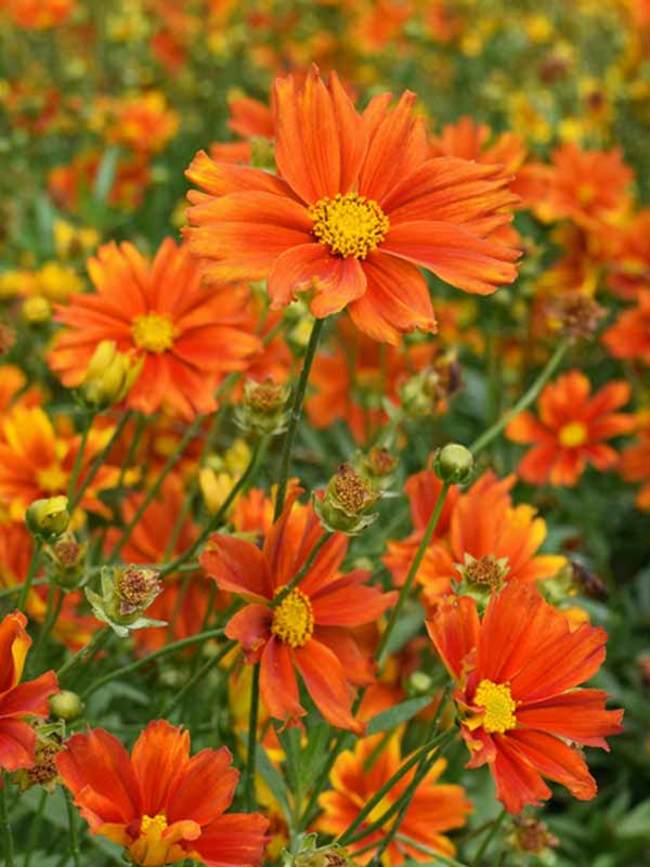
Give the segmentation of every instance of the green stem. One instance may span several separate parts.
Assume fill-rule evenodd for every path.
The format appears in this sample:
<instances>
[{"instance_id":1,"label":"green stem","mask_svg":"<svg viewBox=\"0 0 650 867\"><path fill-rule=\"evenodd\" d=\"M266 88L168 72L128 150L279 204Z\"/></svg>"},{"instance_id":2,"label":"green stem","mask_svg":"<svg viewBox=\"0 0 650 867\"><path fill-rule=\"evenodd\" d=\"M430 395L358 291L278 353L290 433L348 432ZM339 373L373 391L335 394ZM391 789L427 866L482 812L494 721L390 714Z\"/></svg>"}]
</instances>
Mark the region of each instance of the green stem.
<instances>
[{"instance_id":1,"label":"green stem","mask_svg":"<svg viewBox=\"0 0 650 867\"><path fill-rule=\"evenodd\" d=\"M67 495L70 511L72 511L70 505L74 502L78 502L78 498L75 498L75 491L81 470L86 449L90 430L93 419L93 414L85 413L83 419L83 424L80 441L77 451L71 475L68 482Z\"/></svg>"},{"instance_id":2,"label":"green stem","mask_svg":"<svg viewBox=\"0 0 650 867\"><path fill-rule=\"evenodd\" d=\"M251 696L249 716L247 762L245 771L244 790L244 801L246 810L250 811L254 809L256 802L254 787L255 783L258 720L259 712L259 694L260 662L253 665L253 674L251 686Z\"/></svg>"},{"instance_id":3,"label":"green stem","mask_svg":"<svg viewBox=\"0 0 650 867\"><path fill-rule=\"evenodd\" d=\"M299 584L313 565L319 552L324 545L333 535L331 531L326 531L318 540L311 550L303 565L300 569L272 600L269 607L274 608L279 606L286 598Z\"/></svg>"},{"instance_id":4,"label":"green stem","mask_svg":"<svg viewBox=\"0 0 650 867\"><path fill-rule=\"evenodd\" d=\"M76 823L76 817L71 795L66 788L65 793L66 808L68 820L70 840L70 850L75 867L81 867L81 852L80 852L78 835Z\"/></svg>"},{"instance_id":5,"label":"green stem","mask_svg":"<svg viewBox=\"0 0 650 867\"><path fill-rule=\"evenodd\" d=\"M292 448L300 419L309 376L320 338L326 319L315 318L299 379L293 397L289 419L289 424L284 438L274 513L274 521L278 519L283 510L290 468Z\"/></svg>"},{"instance_id":6,"label":"green stem","mask_svg":"<svg viewBox=\"0 0 650 867\"><path fill-rule=\"evenodd\" d=\"M478 867L488 847L501 825L506 815L505 807L492 823L490 828L483 840L472 862L472 867Z\"/></svg>"},{"instance_id":7,"label":"green stem","mask_svg":"<svg viewBox=\"0 0 650 867\"><path fill-rule=\"evenodd\" d=\"M557 347L555 351L535 381L515 404L473 442L470 447L470 451L475 455L481 451L501 433L510 421L531 404L539 395L544 386L559 366L570 344L569 340L565 339Z\"/></svg>"},{"instance_id":8,"label":"green stem","mask_svg":"<svg viewBox=\"0 0 650 867\"><path fill-rule=\"evenodd\" d=\"M423 854L427 855L439 862L450 867L467 867L462 863L452 858L431 848L426 846L406 835L398 832L396 835L396 839L415 849Z\"/></svg>"},{"instance_id":9,"label":"green stem","mask_svg":"<svg viewBox=\"0 0 650 867\"><path fill-rule=\"evenodd\" d=\"M239 493L254 475L258 467L258 456L264 451L267 439L263 438L256 443L247 467L230 491L219 510L209 521L201 533L189 548L162 569L159 576L161 579L175 571L193 556L210 534L220 526L231 505Z\"/></svg>"},{"instance_id":10,"label":"green stem","mask_svg":"<svg viewBox=\"0 0 650 867\"><path fill-rule=\"evenodd\" d=\"M38 662L42 650L60 614L64 599L64 592L52 582L48 595L46 615L43 625L35 642L32 652L34 660ZM53 601L56 596L56 602Z\"/></svg>"},{"instance_id":11,"label":"green stem","mask_svg":"<svg viewBox=\"0 0 650 867\"><path fill-rule=\"evenodd\" d=\"M0 781L0 831L5 859L5 867L15 867L13 839L11 827L8 816L6 796L8 781L8 777L6 774L4 779Z\"/></svg>"},{"instance_id":12,"label":"green stem","mask_svg":"<svg viewBox=\"0 0 650 867\"><path fill-rule=\"evenodd\" d=\"M108 640L112 634L112 632L109 627L104 627L97 630L87 645L81 648L60 667L57 672L57 676L59 680L79 663L86 659L100 649Z\"/></svg>"},{"instance_id":13,"label":"green stem","mask_svg":"<svg viewBox=\"0 0 650 867\"><path fill-rule=\"evenodd\" d=\"M17 584L10 587L0 590L0 599L24 592L23 591L24 584ZM32 581L31 584L31 588L48 585L50 580L45 578Z\"/></svg>"},{"instance_id":14,"label":"green stem","mask_svg":"<svg viewBox=\"0 0 650 867\"><path fill-rule=\"evenodd\" d=\"M449 482L444 482L440 491L433 510L401 590L396 604L393 609L387 626L381 638L377 653L377 661L380 666L384 660L390 637L409 594L417 573L441 515L450 485Z\"/></svg>"},{"instance_id":15,"label":"green stem","mask_svg":"<svg viewBox=\"0 0 650 867\"><path fill-rule=\"evenodd\" d=\"M23 867L29 867L31 861L33 850L38 840L39 833L42 822L42 817L48 794L45 788L41 793L38 804L37 810L31 823L27 847L25 853L23 863Z\"/></svg>"},{"instance_id":16,"label":"green stem","mask_svg":"<svg viewBox=\"0 0 650 867\"><path fill-rule=\"evenodd\" d=\"M232 640L226 643L221 649L216 656L209 658L188 680L176 694L163 708L160 715L163 718L167 718L173 709L181 702L183 698L193 687L199 681L212 669L236 646L236 642Z\"/></svg>"},{"instance_id":17,"label":"green stem","mask_svg":"<svg viewBox=\"0 0 650 867\"><path fill-rule=\"evenodd\" d=\"M169 457L158 476L147 492L128 525L125 528L120 538L115 545L109 557L108 563L115 562L150 504L157 495L163 483L182 455L190 442L199 431L203 418L200 414L186 431L174 452Z\"/></svg>"},{"instance_id":18,"label":"green stem","mask_svg":"<svg viewBox=\"0 0 650 867\"><path fill-rule=\"evenodd\" d=\"M34 579L39 567L42 549L42 541L36 540L29 567L27 576L22 586L20 595L17 606L21 610L25 608L28 596Z\"/></svg>"},{"instance_id":19,"label":"green stem","mask_svg":"<svg viewBox=\"0 0 650 867\"><path fill-rule=\"evenodd\" d=\"M213 638L217 638L223 636L223 628L208 630L178 641L171 643L160 649L127 665L112 671L100 678L88 687L83 696L85 699L102 686L114 679L131 672L151 662L156 659L184 648L193 644L202 642Z\"/></svg>"},{"instance_id":20,"label":"green stem","mask_svg":"<svg viewBox=\"0 0 650 867\"><path fill-rule=\"evenodd\" d=\"M121 435L131 415L130 410L123 414L112 435L104 447L96 456L92 462L87 473L82 482L77 492L70 497L69 511L72 512L83 496L87 488L91 484L101 467L105 462L113 446L117 441Z\"/></svg>"}]
</instances>

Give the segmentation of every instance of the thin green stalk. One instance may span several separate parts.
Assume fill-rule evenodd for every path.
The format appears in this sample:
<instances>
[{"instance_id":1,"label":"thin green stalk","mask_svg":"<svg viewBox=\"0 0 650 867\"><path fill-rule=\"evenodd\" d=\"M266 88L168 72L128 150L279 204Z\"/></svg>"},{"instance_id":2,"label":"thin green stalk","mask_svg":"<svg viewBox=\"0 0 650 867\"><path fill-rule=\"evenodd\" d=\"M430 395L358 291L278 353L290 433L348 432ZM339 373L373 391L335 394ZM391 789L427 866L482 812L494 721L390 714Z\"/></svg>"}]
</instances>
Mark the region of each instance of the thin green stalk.
<instances>
[{"instance_id":1,"label":"thin green stalk","mask_svg":"<svg viewBox=\"0 0 650 867\"><path fill-rule=\"evenodd\" d=\"M505 807L492 823L488 832L485 836L472 862L471 867L479 867L483 856L487 850L490 843L499 829L506 815Z\"/></svg>"},{"instance_id":2,"label":"thin green stalk","mask_svg":"<svg viewBox=\"0 0 650 867\"><path fill-rule=\"evenodd\" d=\"M60 667L57 672L57 676L59 680L79 663L91 656L105 644L113 633L109 627L104 627L97 630L87 645L81 648Z\"/></svg>"},{"instance_id":3,"label":"thin green stalk","mask_svg":"<svg viewBox=\"0 0 650 867\"><path fill-rule=\"evenodd\" d=\"M35 661L37 663L48 638L59 617L62 607L64 599L64 592L53 583L51 583L47 601L46 615L42 627L34 644L32 654ZM56 596L56 601L53 600Z\"/></svg>"},{"instance_id":4,"label":"thin green stalk","mask_svg":"<svg viewBox=\"0 0 650 867\"><path fill-rule=\"evenodd\" d=\"M68 483L67 496L70 505L73 501L77 502L74 495L81 470L86 449L90 430L94 415L91 413L85 413L83 417L83 423L80 441L75 458L72 471Z\"/></svg>"},{"instance_id":5,"label":"thin green stalk","mask_svg":"<svg viewBox=\"0 0 650 867\"><path fill-rule=\"evenodd\" d=\"M236 642L230 639L221 649L216 656L210 658L193 674L176 694L162 709L160 716L166 719L171 712L181 701L186 694L212 669L236 646Z\"/></svg>"},{"instance_id":6,"label":"thin green stalk","mask_svg":"<svg viewBox=\"0 0 650 867\"><path fill-rule=\"evenodd\" d=\"M410 567L405 581L402 587L396 604L393 609L387 626L381 638L377 653L378 664L382 665L388 646L390 637L409 594L417 573L441 515L450 485L450 482L444 482L440 491L430 518Z\"/></svg>"},{"instance_id":7,"label":"thin green stalk","mask_svg":"<svg viewBox=\"0 0 650 867\"><path fill-rule=\"evenodd\" d=\"M266 447L266 438L261 438L256 444L247 467L230 491L219 510L209 521L201 533L189 548L162 569L159 576L161 579L175 571L193 556L210 534L218 528L227 514L231 505L239 493L253 477L259 465L258 457Z\"/></svg>"},{"instance_id":8,"label":"thin green stalk","mask_svg":"<svg viewBox=\"0 0 650 867\"><path fill-rule=\"evenodd\" d=\"M539 395L544 386L559 366L570 344L569 340L565 339L557 347L555 351L537 378L517 402L471 444L470 451L475 455L481 451L504 430L508 423L531 404Z\"/></svg>"},{"instance_id":9,"label":"thin green stalk","mask_svg":"<svg viewBox=\"0 0 650 867\"><path fill-rule=\"evenodd\" d=\"M223 636L223 628L205 631L169 644L158 650L127 665L109 672L90 685L82 697L86 698L102 686L114 679L127 674L161 657L196 643Z\"/></svg>"},{"instance_id":10,"label":"thin green stalk","mask_svg":"<svg viewBox=\"0 0 650 867\"><path fill-rule=\"evenodd\" d=\"M68 821L70 841L70 852L72 856L75 867L82 867L81 854L79 846L79 841L76 823L76 817L74 807L72 803L72 798L67 788L65 791L65 798Z\"/></svg>"},{"instance_id":11,"label":"thin green stalk","mask_svg":"<svg viewBox=\"0 0 650 867\"><path fill-rule=\"evenodd\" d=\"M395 835L397 840L422 853L429 856L442 864L452 867L467 867L467 866L451 857L424 845L408 836L400 832Z\"/></svg>"},{"instance_id":12,"label":"thin green stalk","mask_svg":"<svg viewBox=\"0 0 650 867\"><path fill-rule=\"evenodd\" d=\"M260 662L254 664L251 688L251 696L249 716L247 759L244 783L244 803L247 811L253 810L256 804L255 791L255 783L257 740L257 733L259 710L259 696Z\"/></svg>"},{"instance_id":13,"label":"thin green stalk","mask_svg":"<svg viewBox=\"0 0 650 867\"><path fill-rule=\"evenodd\" d=\"M282 511L286 494L291 461L291 453L302 411L309 376L320 338L326 319L315 318L299 379L294 392L290 413L288 427L284 437L274 515L274 520L278 519Z\"/></svg>"},{"instance_id":14,"label":"thin green stalk","mask_svg":"<svg viewBox=\"0 0 650 867\"><path fill-rule=\"evenodd\" d=\"M0 599L24 592L23 591L24 584L17 584L10 587L0 590ZM49 579L39 579L31 582L31 589L49 584Z\"/></svg>"},{"instance_id":15,"label":"thin green stalk","mask_svg":"<svg viewBox=\"0 0 650 867\"><path fill-rule=\"evenodd\" d=\"M41 541L36 540L29 567L27 576L22 586L20 595L17 606L21 610L25 608L28 596L40 564L41 555L43 546Z\"/></svg>"},{"instance_id":16,"label":"thin green stalk","mask_svg":"<svg viewBox=\"0 0 650 867\"><path fill-rule=\"evenodd\" d=\"M300 583L314 563L319 552L324 545L332 537L332 532L326 531L318 540L311 550L303 565L300 569L272 600L270 606L274 608L280 605L286 598Z\"/></svg>"},{"instance_id":17,"label":"thin green stalk","mask_svg":"<svg viewBox=\"0 0 650 867\"><path fill-rule=\"evenodd\" d=\"M182 455L190 442L198 434L203 418L200 414L186 431L174 452L169 457L158 476L147 492L139 506L136 510L131 520L124 530L109 556L108 562L112 563L118 558L124 546L130 538L132 533L150 504L157 495L163 483Z\"/></svg>"},{"instance_id":18,"label":"thin green stalk","mask_svg":"<svg viewBox=\"0 0 650 867\"><path fill-rule=\"evenodd\" d=\"M102 466L105 462L112 448L121 435L131 415L130 410L123 414L112 435L106 444L93 460L86 475L83 480L78 490L69 497L70 502L69 509L72 512L83 496L87 488L92 482Z\"/></svg>"},{"instance_id":19,"label":"thin green stalk","mask_svg":"<svg viewBox=\"0 0 650 867\"><path fill-rule=\"evenodd\" d=\"M0 832L5 860L5 867L15 867L13 839L11 827L8 816L6 794L9 776L5 775L4 780L0 780Z\"/></svg>"},{"instance_id":20,"label":"thin green stalk","mask_svg":"<svg viewBox=\"0 0 650 867\"><path fill-rule=\"evenodd\" d=\"M40 828L42 824L42 818L48 794L48 792L43 788L39 800L37 810L32 820L29 832L28 842L23 861L23 867L30 867L33 851L38 839Z\"/></svg>"}]
</instances>

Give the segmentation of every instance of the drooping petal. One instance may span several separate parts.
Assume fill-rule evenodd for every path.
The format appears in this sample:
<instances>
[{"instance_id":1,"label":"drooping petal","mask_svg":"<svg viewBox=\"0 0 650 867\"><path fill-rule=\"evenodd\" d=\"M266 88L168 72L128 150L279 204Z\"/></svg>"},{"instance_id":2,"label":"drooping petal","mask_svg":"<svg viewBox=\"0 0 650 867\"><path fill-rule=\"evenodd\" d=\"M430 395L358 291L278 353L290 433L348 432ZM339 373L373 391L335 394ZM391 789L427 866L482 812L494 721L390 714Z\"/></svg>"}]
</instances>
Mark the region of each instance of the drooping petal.
<instances>
[{"instance_id":1,"label":"drooping petal","mask_svg":"<svg viewBox=\"0 0 650 867\"><path fill-rule=\"evenodd\" d=\"M213 534L208 541L205 549L199 558L199 562L208 575L215 580L220 589L241 594L250 599L263 600L271 599L273 594L272 581L264 555L254 544L225 534Z\"/></svg>"},{"instance_id":2,"label":"drooping petal","mask_svg":"<svg viewBox=\"0 0 650 867\"><path fill-rule=\"evenodd\" d=\"M478 643L480 624L476 603L472 598L463 596L451 596L444 599L426 622L427 630L443 663L454 679L460 678L464 661Z\"/></svg>"},{"instance_id":3,"label":"drooping petal","mask_svg":"<svg viewBox=\"0 0 650 867\"><path fill-rule=\"evenodd\" d=\"M260 678L260 691L263 702L271 716L291 724L297 722L307 711L300 705L298 687L291 650L279 640L276 636L272 636L265 646L261 659Z\"/></svg>"},{"instance_id":4,"label":"drooping petal","mask_svg":"<svg viewBox=\"0 0 650 867\"><path fill-rule=\"evenodd\" d=\"M257 661L263 647L270 637L270 628L273 614L270 608L260 604L250 604L235 613L226 626L225 633L229 639L238 641L249 662Z\"/></svg>"},{"instance_id":5,"label":"drooping petal","mask_svg":"<svg viewBox=\"0 0 650 867\"><path fill-rule=\"evenodd\" d=\"M257 813L230 813L221 816L204 828L200 838L193 846L200 856L206 867L257 867L261 862L268 839L265 835L269 824L269 820Z\"/></svg>"}]
</instances>

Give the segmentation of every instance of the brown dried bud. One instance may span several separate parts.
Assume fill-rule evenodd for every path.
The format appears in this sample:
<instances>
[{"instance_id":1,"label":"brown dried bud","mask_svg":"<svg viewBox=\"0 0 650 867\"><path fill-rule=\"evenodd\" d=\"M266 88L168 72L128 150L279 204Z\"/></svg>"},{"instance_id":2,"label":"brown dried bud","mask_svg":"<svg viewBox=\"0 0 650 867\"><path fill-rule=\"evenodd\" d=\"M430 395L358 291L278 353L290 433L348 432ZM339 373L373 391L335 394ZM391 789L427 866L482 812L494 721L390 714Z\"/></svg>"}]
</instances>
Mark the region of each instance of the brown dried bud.
<instances>
[{"instance_id":1,"label":"brown dried bud","mask_svg":"<svg viewBox=\"0 0 650 867\"><path fill-rule=\"evenodd\" d=\"M289 387L275 382L269 378L262 382L250 379L245 382L242 404L236 410L236 422L243 430L264 435L275 435L281 433L285 430L288 416L286 406L290 391Z\"/></svg>"},{"instance_id":2,"label":"brown dried bud","mask_svg":"<svg viewBox=\"0 0 650 867\"><path fill-rule=\"evenodd\" d=\"M64 749L59 735L52 733L45 734L37 732L37 738L34 763L28 768L17 771L14 778L20 789L24 791L36 785L41 785L49 791L53 789L58 779L58 772L56 764L56 755Z\"/></svg>"},{"instance_id":3,"label":"brown dried bud","mask_svg":"<svg viewBox=\"0 0 650 867\"><path fill-rule=\"evenodd\" d=\"M162 590L162 585L155 570L142 568L136 565L130 565L119 572L117 577L116 588L120 602L119 607L121 616L127 616L146 609Z\"/></svg>"},{"instance_id":4,"label":"brown dried bud","mask_svg":"<svg viewBox=\"0 0 650 867\"><path fill-rule=\"evenodd\" d=\"M314 506L325 527L330 530L342 532L353 535L359 532L375 520L376 514L368 514L381 496L373 484L359 473L350 464L341 464L334 476L329 480L323 500L315 500Z\"/></svg>"},{"instance_id":5,"label":"brown dried bud","mask_svg":"<svg viewBox=\"0 0 650 867\"><path fill-rule=\"evenodd\" d=\"M546 314L552 327L573 338L588 338L593 336L606 312L592 297L582 292L567 292L550 300L546 306Z\"/></svg>"},{"instance_id":6,"label":"brown dried bud","mask_svg":"<svg viewBox=\"0 0 650 867\"><path fill-rule=\"evenodd\" d=\"M545 823L534 817L519 816L513 818L514 828L515 847L521 851L538 855L543 853L545 849L556 847L559 842L556 836L551 833Z\"/></svg>"}]
</instances>

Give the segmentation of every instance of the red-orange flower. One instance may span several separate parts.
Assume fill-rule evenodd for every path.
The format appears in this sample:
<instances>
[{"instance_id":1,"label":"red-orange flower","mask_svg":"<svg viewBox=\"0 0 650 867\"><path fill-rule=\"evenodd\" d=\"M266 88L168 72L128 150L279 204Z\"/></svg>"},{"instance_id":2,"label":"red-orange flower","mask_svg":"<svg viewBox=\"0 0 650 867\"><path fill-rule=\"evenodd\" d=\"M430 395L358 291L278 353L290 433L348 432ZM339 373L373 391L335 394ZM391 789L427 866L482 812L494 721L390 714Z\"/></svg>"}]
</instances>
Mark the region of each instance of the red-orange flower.
<instances>
[{"instance_id":1,"label":"red-orange flower","mask_svg":"<svg viewBox=\"0 0 650 867\"><path fill-rule=\"evenodd\" d=\"M589 463L601 471L614 467L618 460L618 453L603 441L630 432L634 427L634 418L628 414L613 412L629 401L630 389L625 381L612 381L591 396L591 383L579 370L571 370L544 388L539 400L539 420L529 410L519 414L506 428L506 436L516 443L532 443L534 447L529 450L520 463L517 470L522 479L534 484L575 485Z\"/></svg>"},{"instance_id":2,"label":"red-orange flower","mask_svg":"<svg viewBox=\"0 0 650 867\"><path fill-rule=\"evenodd\" d=\"M477 123L471 116L463 116L454 123L445 125L440 134L431 138L430 143L431 153L435 156L451 156L491 164L501 165L506 172L515 173L522 165L526 157L526 147L521 137L514 133L508 132L499 135L489 144L492 134L489 125Z\"/></svg>"},{"instance_id":3,"label":"red-orange flower","mask_svg":"<svg viewBox=\"0 0 650 867\"><path fill-rule=\"evenodd\" d=\"M190 733L159 719L148 724L135 743L130 756L116 738L101 728L75 735L67 741L66 748L57 758L58 770L92 832L124 846L133 864L158 867L188 858L200 861L208 867L245 867L261 863L268 821L258 813L224 814L234 795L240 773L231 766L231 753L225 748L203 750L190 758Z\"/></svg>"},{"instance_id":4,"label":"red-orange flower","mask_svg":"<svg viewBox=\"0 0 650 867\"><path fill-rule=\"evenodd\" d=\"M633 300L639 290L647 289L650 282L650 209L642 209L616 233L609 243L612 248L609 264L608 285L619 296Z\"/></svg>"},{"instance_id":5,"label":"red-orange flower","mask_svg":"<svg viewBox=\"0 0 650 867\"><path fill-rule=\"evenodd\" d=\"M604 707L606 693L601 690L576 688L598 671L605 657L606 632L585 623L573 629L566 617L543 599L533 584L512 581L498 594L494 594L481 621L473 597L448 597L434 612L426 627L440 656L456 683L455 699L461 716L461 732L471 754L468 768L488 764L497 787L497 795L509 812L518 814L526 804L538 805L552 794L541 777L561 783L578 799L589 800L596 794L596 787L581 752L572 744L608 748L604 737L621 731L622 710L607 711Z\"/></svg>"},{"instance_id":6,"label":"red-orange flower","mask_svg":"<svg viewBox=\"0 0 650 867\"><path fill-rule=\"evenodd\" d=\"M613 325L604 332L602 339L609 352L616 358L638 361L650 367L650 289L639 290L636 306L623 311Z\"/></svg>"},{"instance_id":7,"label":"red-orange flower","mask_svg":"<svg viewBox=\"0 0 650 867\"><path fill-rule=\"evenodd\" d=\"M412 110L415 95L407 92L391 110L389 93L374 98L362 115L357 112L335 73L327 88L314 69L300 85L293 77L277 78L273 97L278 177L261 170L215 162L201 151L186 175L206 192L190 192L188 240L193 253L208 260L205 275L214 280L267 279L273 308L285 307L300 291L313 290L310 307L315 316L322 317L347 309L356 325L375 340L396 343L401 333L415 329L434 330L435 322L427 285L417 266L429 269L442 279L466 291L487 294L515 279L517 252L486 237L508 221L512 197L498 168L450 158L430 159L424 128Z\"/></svg>"},{"instance_id":8,"label":"red-orange flower","mask_svg":"<svg viewBox=\"0 0 650 867\"><path fill-rule=\"evenodd\" d=\"M210 153L213 159L219 161L238 163L250 163L253 147L252 142L256 139L266 140L270 143L274 136L274 127L273 114L266 104L249 97L239 97L229 101L230 118L228 122L229 128L244 140L243 141L216 143L211 146Z\"/></svg>"},{"instance_id":9,"label":"red-orange flower","mask_svg":"<svg viewBox=\"0 0 650 867\"><path fill-rule=\"evenodd\" d=\"M642 482L636 497L636 504L641 509L650 510L650 412L639 413L639 431L637 441L625 449L621 454L620 473L625 480L631 482Z\"/></svg>"},{"instance_id":10,"label":"red-orange flower","mask_svg":"<svg viewBox=\"0 0 650 867\"><path fill-rule=\"evenodd\" d=\"M0 732L0 768L9 771L30 767L35 758L36 732L29 723L30 719L47 717L49 712L48 697L58 691L57 677L53 671L48 671L33 680L20 683L27 654L31 644L31 640L25 629L27 620L21 612L17 611L4 617L0 624Z\"/></svg>"},{"instance_id":11,"label":"red-orange flower","mask_svg":"<svg viewBox=\"0 0 650 867\"><path fill-rule=\"evenodd\" d=\"M199 561L221 589L243 596L249 603L232 617L226 628L226 634L240 643L248 662L261 662L260 681L262 699L272 717L294 723L307 712L300 704L296 674L298 670L311 697L322 714L331 724L358 732L364 727L350 714L355 685L368 684L374 679L371 659L362 652L350 629L375 621L394 601L395 595L368 586L369 572L358 568L342 575L339 571L348 547L347 537L337 533L324 543L300 583L278 604L273 600L300 570L324 532L312 507L294 503L299 490L294 489L290 494L282 514L266 535L262 550L251 543L232 536L214 534Z\"/></svg>"},{"instance_id":12,"label":"red-orange flower","mask_svg":"<svg viewBox=\"0 0 650 867\"><path fill-rule=\"evenodd\" d=\"M104 245L89 262L89 272L97 292L72 295L70 305L58 307L57 319L67 327L58 337L47 361L67 386L79 385L99 341L114 341L119 351L131 353L143 362L142 369L126 400L128 406L146 413L152 413L163 407L175 415L189 419L198 413L210 413L216 409L215 390L224 373L243 369L249 356L259 348L259 340L245 329L248 292L244 287L207 288L202 285L200 268L185 246L178 247L172 239L165 239L151 263L129 243Z\"/></svg>"},{"instance_id":13,"label":"red-orange flower","mask_svg":"<svg viewBox=\"0 0 650 867\"><path fill-rule=\"evenodd\" d=\"M343 833L357 817L361 809L390 779L397 771L402 763L398 738L394 735L376 756L376 752L381 736L365 738L357 743L353 751L347 750L339 755L332 769L330 779L333 788L320 795L319 804L323 811L316 824L318 830L335 835ZM471 807L462 786L437 783L447 764L441 757L433 765L416 788L400 826L400 832L415 843L449 856L454 856L455 846L443 833L463 826ZM392 787L359 828L360 833L402 797L413 779L414 771L410 771ZM364 850L374 842L380 844L395 819L391 818L383 826L347 847L356 862L366 864L374 857L374 849ZM431 857L423 854L422 850L399 839L392 840L385 854L391 865L402 864L405 860L430 861ZM356 851L364 849L363 855L356 855Z\"/></svg>"}]
</instances>

